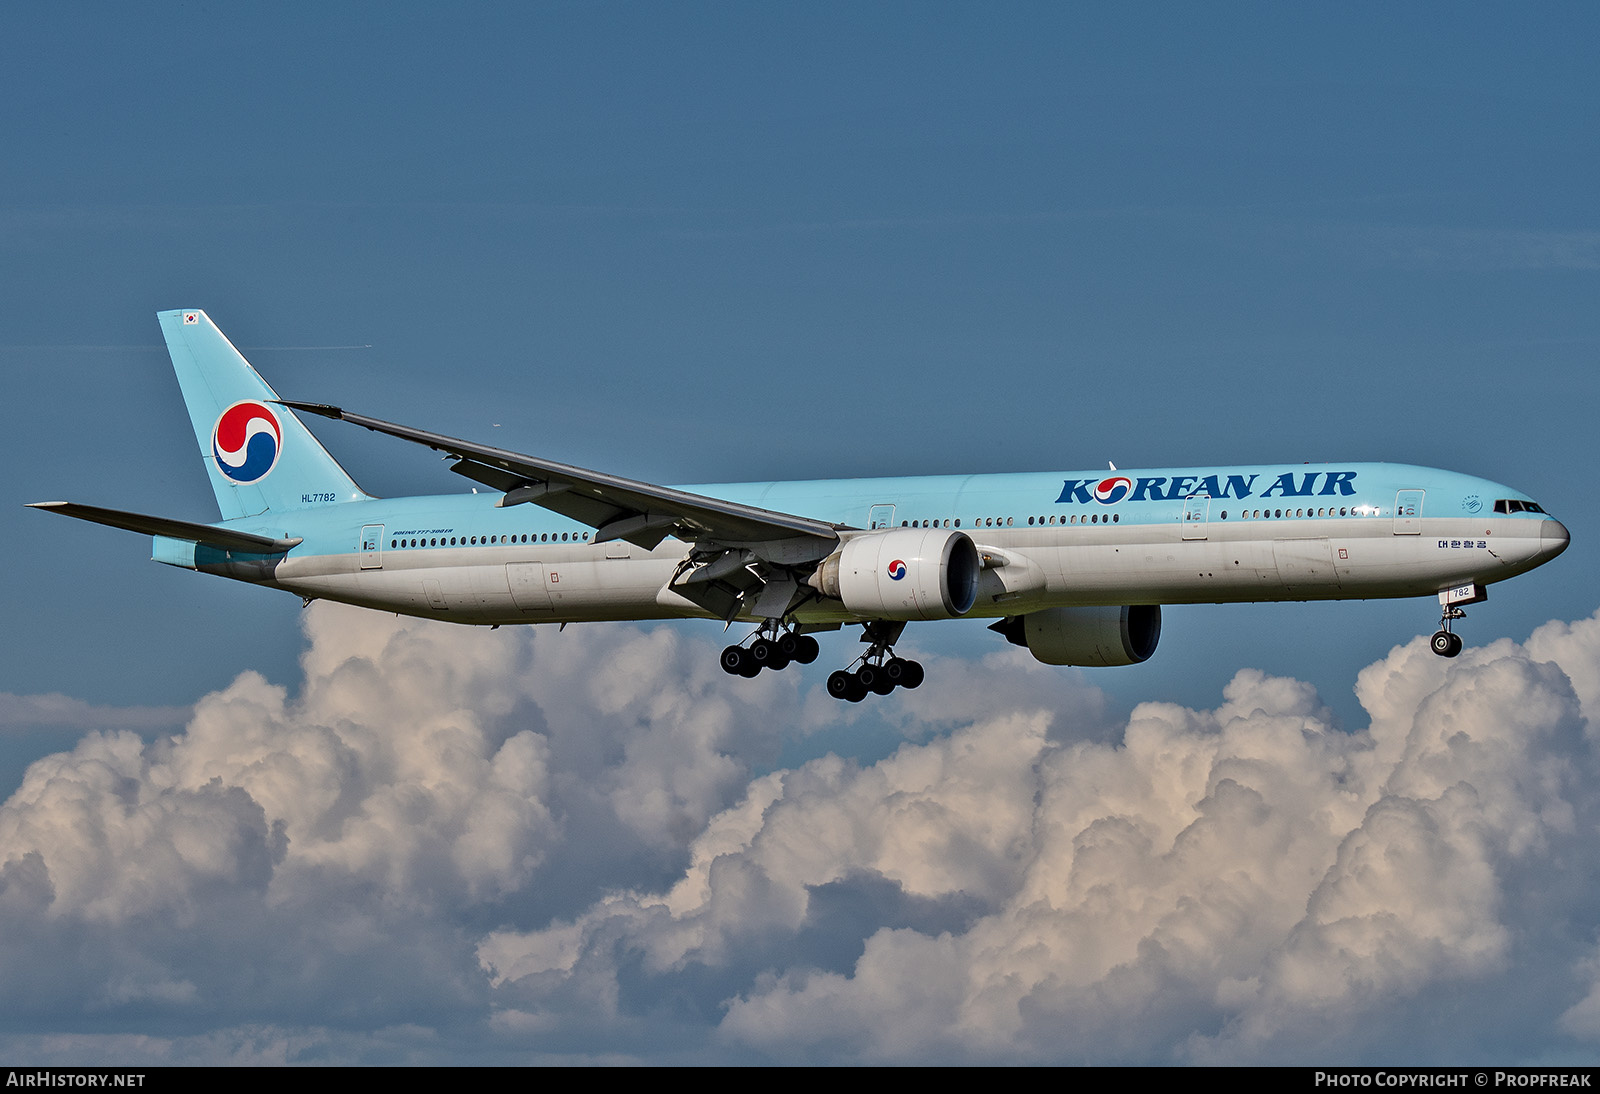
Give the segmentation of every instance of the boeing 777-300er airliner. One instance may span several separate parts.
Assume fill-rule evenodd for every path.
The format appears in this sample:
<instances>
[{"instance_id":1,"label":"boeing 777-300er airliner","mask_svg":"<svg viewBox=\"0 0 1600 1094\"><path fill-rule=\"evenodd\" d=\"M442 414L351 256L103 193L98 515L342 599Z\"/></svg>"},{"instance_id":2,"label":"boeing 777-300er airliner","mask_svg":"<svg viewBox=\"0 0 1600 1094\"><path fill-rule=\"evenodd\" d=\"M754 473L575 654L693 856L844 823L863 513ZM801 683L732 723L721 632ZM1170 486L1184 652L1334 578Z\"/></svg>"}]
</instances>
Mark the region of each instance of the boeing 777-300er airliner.
<instances>
[{"instance_id":1,"label":"boeing 777-300er airliner","mask_svg":"<svg viewBox=\"0 0 1600 1094\"><path fill-rule=\"evenodd\" d=\"M747 676L818 657L815 632L862 624L867 651L827 680L831 695L852 701L921 683L922 666L892 652L907 622L968 617L996 618L991 629L1050 665L1110 666L1143 662L1158 645L1162 604L1438 596L1443 616L1431 648L1449 658L1463 648L1451 625L1491 584L1532 569L1566 549L1568 530L1525 495L1481 478L1414 466L1365 463L1026 473L663 487L403 426L332 406L281 400L202 311L181 309L158 316L223 520L209 525L58 501L35 507L152 536L155 561L320 598L432 619L483 625L699 617L755 625L749 636L720 655L727 672ZM489 491L382 500L364 493L297 418L295 411L342 420L444 452L456 472Z\"/></svg>"}]
</instances>

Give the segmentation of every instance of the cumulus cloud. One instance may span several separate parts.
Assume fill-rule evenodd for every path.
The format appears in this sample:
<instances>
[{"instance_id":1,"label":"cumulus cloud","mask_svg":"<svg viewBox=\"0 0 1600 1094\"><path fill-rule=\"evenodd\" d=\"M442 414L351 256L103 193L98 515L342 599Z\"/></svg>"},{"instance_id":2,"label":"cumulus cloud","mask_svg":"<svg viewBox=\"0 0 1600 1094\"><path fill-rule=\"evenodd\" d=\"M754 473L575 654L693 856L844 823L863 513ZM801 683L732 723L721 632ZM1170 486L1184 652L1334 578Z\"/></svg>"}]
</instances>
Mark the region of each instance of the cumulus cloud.
<instances>
[{"instance_id":1,"label":"cumulus cloud","mask_svg":"<svg viewBox=\"0 0 1600 1094\"><path fill-rule=\"evenodd\" d=\"M589 897L564 885L668 875L690 839L744 787L752 757L770 758L776 722L748 714L740 700L703 694L713 680L688 664L673 633L575 631L563 636L454 628L320 606L307 612L303 686L295 697L251 672L199 702L184 732L149 743L130 731L91 732L71 751L36 761L0 812L0 901L8 926L0 951L14 1018L62 1013L190 1015L195 1021L371 1018L381 1025L434 1020L481 1000L487 989L472 957L475 916L490 926ZM604 674L576 671L586 662L611 666ZM774 680L754 692L769 697L784 691Z\"/></svg>"},{"instance_id":2,"label":"cumulus cloud","mask_svg":"<svg viewBox=\"0 0 1600 1094\"><path fill-rule=\"evenodd\" d=\"M0 814L0 974L10 986L7 1026L50 1032L9 1042L29 1057L212 1060L613 1058L919 1061L1166 1061L1433 1059L1495 1049L1522 1056L1591 1050L1600 1038L1600 903L1593 895L1600 615L1439 660L1419 638L1363 671L1356 687L1371 724L1341 732L1311 685L1242 669L1210 711L1151 702L1116 720L1086 676L1040 667L1011 649L974 662L930 662L929 683L870 708L820 702L814 680L794 672L736 681L717 670L713 647L672 626L475 631L320 605L307 611L303 682L293 694L250 673L198 703L184 731L154 742L107 730L34 764ZM902 742L870 762L836 754L844 732L872 721ZM779 751L809 738L835 750L780 767Z\"/></svg>"},{"instance_id":3,"label":"cumulus cloud","mask_svg":"<svg viewBox=\"0 0 1600 1094\"><path fill-rule=\"evenodd\" d=\"M1595 619L1568 628L1545 628L1527 650L1504 641L1446 663L1415 641L1362 673L1358 693L1374 719L1364 733L1339 733L1307 684L1240 671L1213 712L1152 703L1137 708L1118 742L1053 740L1049 725L1073 711L1001 711L863 769L831 756L758 780L742 803L711 822L683 879L665 892L613 894L581 916L539 931L490 934L478 951L508 1004L537 1015L545 999L604 1021L625 1004L624 974L686 978L698 968L737 972L717 1025L721 1043L785 1059L1134 1060L1325 1059L1343 1052L1458 1051L1488 1039L1483 1019L1443 1037L1401 1013L1436 993L1472 994L1485 1009L1521 974L1546 979L1575 955L1566 916L1595 917L1591 904L1562 878L1592 865L1593 759L1573 681L1593 669ZM805 959L803 941L844 887L875 888L878 917L858 917L855 951L842 963ZM1557 977L1574 1009L1545 1004L1545 1037L1594 1028L1583 974Z\"/></svg>"}]
</instances>

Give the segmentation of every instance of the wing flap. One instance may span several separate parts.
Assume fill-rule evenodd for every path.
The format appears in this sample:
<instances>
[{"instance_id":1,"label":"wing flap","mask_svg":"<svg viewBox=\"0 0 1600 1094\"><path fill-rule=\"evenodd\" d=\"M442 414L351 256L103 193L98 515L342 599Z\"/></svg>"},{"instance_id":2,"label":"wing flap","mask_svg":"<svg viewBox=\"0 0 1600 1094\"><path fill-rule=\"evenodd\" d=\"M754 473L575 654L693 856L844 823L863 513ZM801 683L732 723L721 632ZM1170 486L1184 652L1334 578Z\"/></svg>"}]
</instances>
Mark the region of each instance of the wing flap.
<instances>
[{"instance_id":1,"label":"wing flap","mask_svg":"<svg viewBox=\"0 0 1600 1094\"><path fill-rule=\"evenodd\" d=\"M451 464L450 471L503 492L507 492L527 483L526 478L500 468L492 467L470 461L458 459Z\"/></svg>"}]
</instances>

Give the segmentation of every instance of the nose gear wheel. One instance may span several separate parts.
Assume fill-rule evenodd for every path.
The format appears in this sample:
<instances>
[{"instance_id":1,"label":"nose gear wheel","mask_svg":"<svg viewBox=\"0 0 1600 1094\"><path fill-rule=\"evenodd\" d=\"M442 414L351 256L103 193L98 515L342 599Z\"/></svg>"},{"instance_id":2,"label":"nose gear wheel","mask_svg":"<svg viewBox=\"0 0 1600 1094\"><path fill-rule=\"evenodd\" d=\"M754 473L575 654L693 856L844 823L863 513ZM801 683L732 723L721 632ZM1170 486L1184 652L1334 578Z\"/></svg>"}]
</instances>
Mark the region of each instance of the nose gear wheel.
<instances>
[{"instance_id":1,"label":"nose gear wheel","mask_svg":"<svg viewBox=\"0 0 1600 1094\"><path fill-rule=\"evenodd\" d=\"M1464 609L1455 606L1445 607L1441 617L1441 628L1431 637L1430 646L1434 653L1442 657L1453 658L1459 655L1464 647L1464 643L1461 637L1452 631L1452 621L1466 617Z\"/></svg>"}]
</instances>

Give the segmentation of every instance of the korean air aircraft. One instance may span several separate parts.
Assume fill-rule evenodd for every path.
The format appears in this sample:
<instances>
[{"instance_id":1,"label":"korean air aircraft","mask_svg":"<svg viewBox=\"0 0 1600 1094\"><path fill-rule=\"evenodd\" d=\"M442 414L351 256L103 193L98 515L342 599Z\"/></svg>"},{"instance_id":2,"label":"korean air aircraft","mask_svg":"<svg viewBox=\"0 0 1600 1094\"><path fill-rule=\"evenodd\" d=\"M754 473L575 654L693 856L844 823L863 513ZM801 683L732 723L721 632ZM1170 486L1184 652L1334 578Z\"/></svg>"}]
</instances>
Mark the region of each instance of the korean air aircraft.
<instances>
[{"instance_id":1,"label":"korean air aircraft","mask_svg":"<svg viewBox=\"0 0 1600 1094\"><path fill-rule=\"evenodd\" d=\"M993 617L992 630L1052 665L1110 666L1143 662L1157 649L1163 604L1437 596L1443 615L1431 648L1456 657L1463 643L1451 627L1490 585L1541 565L1568 547L1568 530L1524 494L1483 479L1425 467L1349 463L658 486L411 428L332 406L281 400L202 311L181 309L158 316L223 520L202 524L63 502L36 503L36 508L151 535L155 561L323 599L445 621L479 625L700 617L755 625L720 657L726 672L747 677L819 657L815 632L860 624L867 651L827 679L830 694L851 701L922 683L923 667L892 652L908 621ZM441 451L476 489L434 496L380 499L364 493L301 422L296 412L344 421Z\"/></svg>"}]
</instances>

